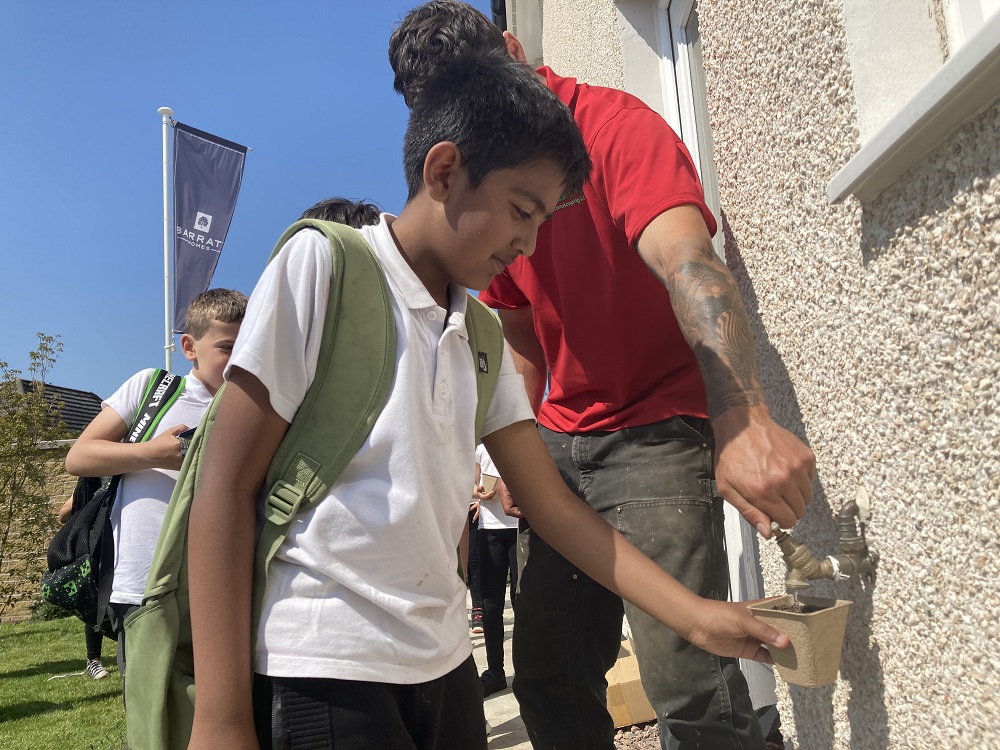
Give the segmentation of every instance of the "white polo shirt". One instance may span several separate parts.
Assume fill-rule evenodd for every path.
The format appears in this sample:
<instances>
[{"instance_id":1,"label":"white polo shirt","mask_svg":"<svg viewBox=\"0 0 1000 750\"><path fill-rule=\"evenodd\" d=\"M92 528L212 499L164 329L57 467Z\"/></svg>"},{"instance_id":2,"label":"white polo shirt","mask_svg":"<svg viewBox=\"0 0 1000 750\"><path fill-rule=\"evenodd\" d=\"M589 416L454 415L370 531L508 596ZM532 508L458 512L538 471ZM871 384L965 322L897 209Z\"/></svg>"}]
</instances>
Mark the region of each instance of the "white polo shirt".
<instances>
[{"instance_id":1,"label":"white polo shirt","mask_svg":"<svg viewBox=\"0 0 1000 750\"><path fill-rule=\"evenodd\" d=\"M490 499L481 501L478 525L480 529L488 529L497 530L518 528L518 518L505 515L498 491ZM480 443L476 449L476 463L480 465L480 473L500 477L499 473L495 466L484 445Z\"/></svg>"},{"instance_id":2,"label":"white polo shirt","mask_svg":"<svg viewBox=\"0 0 1000 750\"><path fill-rule=\"evenodd\" d=\"M145 469L127 473L122 478L111 513L111 520L115 545L114 579L110 601L114 603L141 604L150 568L170 497L174 488L179 472L165 469ZM211 402L213 396L195 375L189 373L179 397L162 416L151 438L179 425L196 428ZM126 425L131 425L142 404L144 394L154 370L147 369L135 374L101 405L114 410Z\"/></svg>"},{"instance_id":3,"label":"white polo shirt","mask_svg":"<svg viewBox=\"0 0 1000 750\"><path fill-rule=\"evenodd\" d=\"M387 402L366 441L321 504L293 520L288 537L271 564L256 649L255 670L268 675L329 678L411 684L437 679L460 665L471 653L465 610L465 586L457 574L457 546L467 518L468 491L475 459L474 423L477 400L474 366L465 325L466 291L452 284L449 311L438 306L400 254L383 217L379 225L361 230L386 273L392 294L397 336L395 381ZM272 408L290 423L314 376L328 296L331 264L327 240L320 232L308 230L296 234L267 268L254 291L230 363L252 373L267 387ZM520 375L516 373L510 353L505 352L497 387L485 423L485 434L533 417Z\"/></svg>"}]
</instances>

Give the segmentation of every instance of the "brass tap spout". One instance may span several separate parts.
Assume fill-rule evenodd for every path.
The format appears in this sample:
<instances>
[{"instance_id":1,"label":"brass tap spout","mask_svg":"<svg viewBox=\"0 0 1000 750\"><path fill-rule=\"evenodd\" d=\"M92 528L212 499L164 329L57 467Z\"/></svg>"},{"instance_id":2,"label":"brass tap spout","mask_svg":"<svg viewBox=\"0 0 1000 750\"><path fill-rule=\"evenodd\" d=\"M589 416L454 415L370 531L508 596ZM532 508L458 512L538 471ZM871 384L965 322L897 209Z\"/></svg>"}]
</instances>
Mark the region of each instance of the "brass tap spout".
<instances>
[{"instance_id":1,"label":"brass tap spout","mask_svg":"<svg viewBox=\"0 0 1000 750\"><path fill-rule=\"evenodd\" d=\"M838 516L839 541L840 547L844 554L834 556L840 566L840 572L846 576L856 576L864 578L871 583L875 582L877 565L879 558L878 554L870 551L863 535L859 531L857 520L859 509L855 501L851 500L843 505Z\"/></svg>"},{"instance_id":2,"label":"brass tap spout","mask_svg":"<svg viewBox=\"0 0 1000 750\"><path fill-rule=\"evenodd\" d=\"M834 578L836 572L833 563L829 558L822 561L817 560L807 546L796 540L780 528L777 523L772 523L772 531L779 546L786 564L787 570L785 585L787 590L794 592L799 589L807 588L810 581L814 580Z\"/></svg>"},{"instance_id":3,"label":"brass tap spout","mask_svg":"<svg viewBox=\"0 0 1000 750\"><path fill-rule=\"evenodd\" d=\"M875 582L878 554L870 551L863 535L859 530L858 522L859 506L852 500L844 504L837 518L840 546L843 554L828 557L821 561L816 558L806 545L798 541L779 527L777 523L772 523L772 531L781 551L787 567L785 586L792 593L807 587L810 581L822 579L844 579L855 576L865 579L871 583Z\"/></svg>"}]
</instances>

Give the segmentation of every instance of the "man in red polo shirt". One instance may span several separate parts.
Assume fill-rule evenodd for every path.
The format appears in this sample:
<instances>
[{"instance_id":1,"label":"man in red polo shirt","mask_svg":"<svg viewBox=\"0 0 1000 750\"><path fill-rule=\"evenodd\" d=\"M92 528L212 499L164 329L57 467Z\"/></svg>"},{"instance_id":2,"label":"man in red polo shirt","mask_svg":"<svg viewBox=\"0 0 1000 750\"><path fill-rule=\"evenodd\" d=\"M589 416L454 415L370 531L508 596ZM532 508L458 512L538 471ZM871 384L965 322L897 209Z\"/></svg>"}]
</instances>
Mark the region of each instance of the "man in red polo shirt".
<instances>
[{"instance_id":1,"label":"man in red polo shirt","mask_svg":"<svg viewBox=\"0 0 1000 750\"><path fill-rule=\"evenodd\" d=\"M640 549L697 594L726 600L728 592L722 497L766 537L772 519L789 528L802 516L811 497L816 465L810 449L771 420L757 376L752 335L738 288L710 244L717 224L705 204L696 169L684 145L659 115L625 92L581 84L543 67L537 72L574 114L595 168L582 193L565 197L539 232L535 252L512 263L479 297L497 309L538 417L540 431L567 484ZM522 522L519 537L520 574L514 626L514 690L534 748L613 748L614 727L605 705L605 675L619 652L623 602L568 563ZM658 714L663 748L765 748L737 660L716 657L693 646L626 604L646 693ZM396 88L411 103L438 60L467 48L505 45L514 59L526 60L515 37L501 33L480 12L453 0L435 0L411 11L389 41ZM549 396L542 401L547 373Z\"/></svg>"}]
</instances>

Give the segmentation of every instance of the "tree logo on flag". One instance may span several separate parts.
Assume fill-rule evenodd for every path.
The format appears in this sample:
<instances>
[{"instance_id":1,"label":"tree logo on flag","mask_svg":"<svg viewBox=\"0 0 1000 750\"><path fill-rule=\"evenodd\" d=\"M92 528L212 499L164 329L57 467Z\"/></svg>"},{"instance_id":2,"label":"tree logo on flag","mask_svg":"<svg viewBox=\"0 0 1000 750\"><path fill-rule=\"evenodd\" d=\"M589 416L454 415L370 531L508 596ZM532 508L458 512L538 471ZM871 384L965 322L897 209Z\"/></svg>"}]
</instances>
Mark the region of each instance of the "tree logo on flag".
<instances>
[{"instance_id":1,"label":"tree logo on flag","mask_svg":"<svg viewBox=\"0 0 1000 750\"><path fill-rule=\"evenodd\" d=\"M209 232L213 218L212 216L201 212L197 212L195 222L195 228L200 231Z\"/></svg>"}]
</instances>

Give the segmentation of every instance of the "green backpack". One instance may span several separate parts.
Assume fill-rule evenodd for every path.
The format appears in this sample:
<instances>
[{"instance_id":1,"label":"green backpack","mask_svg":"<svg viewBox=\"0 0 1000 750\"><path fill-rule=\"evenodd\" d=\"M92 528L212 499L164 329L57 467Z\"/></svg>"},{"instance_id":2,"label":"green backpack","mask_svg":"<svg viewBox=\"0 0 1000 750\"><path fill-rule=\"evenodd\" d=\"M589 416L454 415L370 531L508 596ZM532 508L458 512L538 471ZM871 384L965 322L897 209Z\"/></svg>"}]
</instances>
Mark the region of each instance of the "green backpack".
<instances>
[{"instance_id":1,"label":"green backpack","mask_svg":"<svg viewBox=\"0 0 1000 750\"><path fill-rule=\"evenodd\" d=\"M391 291L371 250L355 230L328 222L305 220L292 225L280 238L271 259L296 231L311 226L327 235L332 256L331 289L315 377L269 467L266 482L270 489L255 558L252 626L255 640L269 563L284 539L292 517L321 501L365 440L385 404L394 379L396 337ZM193 720L195 692L187 569L187 531L191 503L200 478L201 460L214 423L224 386L215 397L194 436L168 507L151 567L142 606L125 621L127 662L130 666L126 682L128 746L135 750L184 750L188 744ZM495 314L470 295L466 318L477 381L476 439L480 436L496 384L503 353L503 334Z\"/></svg>"}]
</instances>

